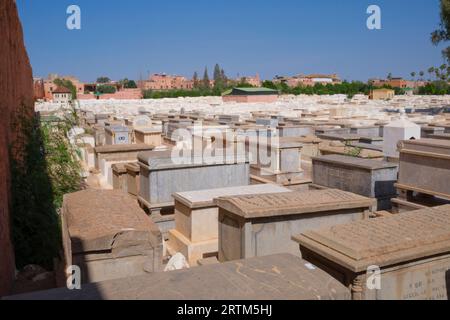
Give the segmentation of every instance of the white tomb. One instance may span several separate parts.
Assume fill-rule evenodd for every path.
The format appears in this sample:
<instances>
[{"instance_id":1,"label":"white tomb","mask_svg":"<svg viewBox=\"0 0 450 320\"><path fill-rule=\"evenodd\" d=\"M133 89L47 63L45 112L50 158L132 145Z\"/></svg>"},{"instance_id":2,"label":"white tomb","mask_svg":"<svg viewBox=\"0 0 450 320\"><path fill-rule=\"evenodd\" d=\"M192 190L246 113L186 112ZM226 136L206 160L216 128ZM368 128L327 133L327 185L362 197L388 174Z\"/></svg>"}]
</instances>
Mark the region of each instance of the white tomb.
<instances>
[{"instance_id":1,"label":"white tomb","mask_svg":"<svg viewBox=\"0 0 450 320\"><path fill-rule=\"evenodd\" d=\"M383 148L384 156L388 158L399 158L399 154L397 145L399 141L416 139L414 140L421 139L421 127L407 119L403 112L400 119L390 123L384 127L384 139Z\"/></svg>"}]
</instances>

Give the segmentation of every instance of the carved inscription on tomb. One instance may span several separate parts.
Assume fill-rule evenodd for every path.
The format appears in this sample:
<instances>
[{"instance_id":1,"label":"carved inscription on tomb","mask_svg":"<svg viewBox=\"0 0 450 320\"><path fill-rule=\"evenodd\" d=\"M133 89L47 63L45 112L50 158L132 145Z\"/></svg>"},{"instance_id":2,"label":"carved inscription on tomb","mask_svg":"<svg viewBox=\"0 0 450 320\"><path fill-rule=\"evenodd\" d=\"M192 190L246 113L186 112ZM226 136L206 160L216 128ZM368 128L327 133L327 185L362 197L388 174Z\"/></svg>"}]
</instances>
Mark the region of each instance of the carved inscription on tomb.
<instances>
[{"instance_id":1,"label":"carved inscription on tomb","mask_svg":"<svg viewBox=\"0 0 450 320\"><path fill-rule=\"evenodd\" d=\"M412 267L408 267L402 270L384 273L382 276L381 290L377 293L377 298L383 300L448 300L448 293L447 288L450 284L450 258L439 261L434 261Z\"/></svg>"},{"instance_id":2,"label":"carved inscription on tomb","mask_svg":"<svg viewBox=\"0 0 450 320\"><path fill-rule=\"evenodd\" d=\"M349 193L336 190L319 190L321 191L305 192L295 192L278 194L258 195L235 197L228 199L244 211L251 211L264 208L295 208L314 205L320 205L332 203L360 200L365 198Z\"/></svg>"}]
</instances>

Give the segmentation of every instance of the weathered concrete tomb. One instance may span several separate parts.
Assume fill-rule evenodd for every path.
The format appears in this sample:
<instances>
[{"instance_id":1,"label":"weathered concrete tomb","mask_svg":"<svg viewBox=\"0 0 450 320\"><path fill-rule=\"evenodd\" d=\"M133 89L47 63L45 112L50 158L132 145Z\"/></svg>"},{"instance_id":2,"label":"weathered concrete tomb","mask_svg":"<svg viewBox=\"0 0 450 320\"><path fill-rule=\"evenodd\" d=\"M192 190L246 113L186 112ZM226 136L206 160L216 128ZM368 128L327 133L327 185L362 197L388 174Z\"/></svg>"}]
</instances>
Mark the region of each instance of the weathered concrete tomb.
<instances>
[{"instance_id":1,"label":"weathered concrete tomb","mask_svg":"<svg viewBox=\"0 0 450 320\"><path fill-rule=\"evenodd\" d=\"M308 231L294 238L300 245L302 257L329 273L352 291L352 298L356 300L372 300L449 299L450 285L450 205L426 209L341 225L321 230Z\"/></svg>"},{"instance_id":2,"label":"weathered concrete tomb","mask_svg":"<svg viewBox=\"0 0 450 320\"><path fill-rule=\"evenodd\" d=\"M126 176L127 181L126 184L127 188L127 192L131 195L137 197L139 193L140 185L140 168L138 164L139 163L129 163L124 166L126 167L125 168L127 173L127 178Z\"/></svg>"},{"instance_id":3,"label":"weathered concrete tomb","mask_svg":"<svg viewBox=\"0 0 450 320\"><path fill-rule=\"evenodd\" d=\"M307 230L368 218L375 201L371 199L347 192L333 189L323 190L247 196L223 197L214 200L219 209L219 262L227 261L279 253L289 253L298 254L298 247L290 238Z\"/></svg>"},{"instance_id":4,"label":"weathered concrete tomb","mask_svg":"<svg viewBox=\"0 0 450 320\"><path fill-rule=\"evenodd\" d=\"M65 195L62 210L62 228L64 252L64 258L66 266L77 265L81 270L83 283L95 282L144 274L147 272L162 271L162 236L158 228L132 198L124 192L115 190L108 191L102 190L87 190Z\"/></svg>"},{"instance_id":5,"label":"weathered concrete tomb","mask_svg":"<svg viewBox=\"0 0 450 320\"><path fill-rule=\"evenodd\" d=\"M274 193L285 193L291 191L286 188L271 184L256 185L234 187L175 193L173 196L175 200L175 229L169 230L169 245L174 252L180 252L187 258L190 265L192 266L197 264L198 260L212 256L218 256L218 209L214 201L215 198L227 196Z\"/></svg>"},{"instance_id":6,"label":"weathered concrete tomb","mask_svg":"<svg viewBox=\"0 0 450 320\"><path fill-rule=\"evenodd\" d=\"M144 144L151 145L155 147L161 146L162 142L162 131L152 128L137 128L139 129L134 129L134 131L136 143L140 144Z\"/></svg>"},{"instance_id":7,"label":"weathered concrete tomb","mask_svg":"<svg viewBox=\"0 0 450 320\"><path fill-rule=\"evenodd\" d=\"M120 163L112 165L113 181L113 189L118 190L122 190L123 192L127 192L127 175L126 164L124 163Z\"/></svg>"},{"instance_id":8,"label":"weathered concrete tomb","mask_svg":"<svg viewBox=\"0 0 450 320\"><path fill-rule=\"evenodd\" d=\"M11 300L268 300L350 300L350 291L323 271L296 256L285 254L280 254L200 267L172 272L156 273L122 279L112 280L94 284L83 285L80 290L69 290L65 288L7 297Z\"/></svg>"},{"instance_id":9,"label":"weathered concrete tomb","mask_svg":"<svg viewBox=\"0 0 450 320\"><path fill-rule=\"evenodd\" d=\"M139 152L145 151L149 151L154 149L155 147L144 144L130 144L126 145L109 145L97 147L94 149L95 153L95 168L101 171L102 175L104 178L105 182L111 185L113 184L112 177L112 170L111 168L113 164L122 163L133 162L137 162L137 157Z\"/></svg>"},{"instance_id":10,"label":"weathered concrete tomb","mask_svg":"<svg viewBox=\"0 0 450 320\"><path fill-rule=\"evenodd\" d=\"M295 139L287 137L289 138L280 138L274 141L270 140L266 143L259 142L257 146L257 155L252 153L252 159L257 159L257 164L251 166L253 174L264 177L277 183L287 183L302 180L303 176L303 171L301 167L301 152L303 147L303 143Z\"/></svg>"},{"instance_id":11,"label":"weathered concrete tomb","mask_svg":"<svg viewBox=\"0 0 450 320\"><path fill-rule=\"evenodd\" d=\"M350 129L350 133L366 137L379 137L380 135L380 128L377 126L352 126Z\"/></svg>"},{"instance_id":12,"label":"weathered concrete tomb","mask_svg":"<svg viewBox=\"0 0 450 320\"><path fill-rule=\"evenodd\" d=\"M411 140L400 142L400 161L399 178L397 186L401 189L442 197L450 199L450 140L425 139Z\"/></svg>"},{"instance_id":13,"label":"weathered concrete tomb","mask_svg":"<svg viewBox=\"0 0 450 320\"><path fill-rule=\"evenodd\" d=\"M138 155L140 170L140 188L139 199L144 205L150 209L160 209L166 207L174 207L174 202L172 195L177 192L190 191L247 185L249 184L249 165L245 157L238 156L229 158L225 156L212 159L207 159L202 156L182 160L172 158L172 151L167 151L157 152L152 151L148 152L143 152Z\"/></svg>"},{"instance_id":14,"label":"weathered concrete tomb","mask_svg":"<svg viewBox=\"0 0 450 320\"><path fill-rule=\"evenodd\" d=\"M117 125L111 125L113 126L109 126L105 127L105 144L108 145L124 145L131 144L131 133L128 127Z\"/></svg>"},{"instance_id":15,"label":"weathered concrete tomb","mask_svg":"<svg viewBox=\"0 0 450 320\"><path fill-rule=\"evenodd\" d=\"M394 185L397 180L398 169L398 165L381 161L338 155L327 155L313 158L313 183L323 186L351 192L368 197L377 199L377 210L386 210L391 208L391 199L396 197L396 189Z\"/></svg>"}]
</instances>

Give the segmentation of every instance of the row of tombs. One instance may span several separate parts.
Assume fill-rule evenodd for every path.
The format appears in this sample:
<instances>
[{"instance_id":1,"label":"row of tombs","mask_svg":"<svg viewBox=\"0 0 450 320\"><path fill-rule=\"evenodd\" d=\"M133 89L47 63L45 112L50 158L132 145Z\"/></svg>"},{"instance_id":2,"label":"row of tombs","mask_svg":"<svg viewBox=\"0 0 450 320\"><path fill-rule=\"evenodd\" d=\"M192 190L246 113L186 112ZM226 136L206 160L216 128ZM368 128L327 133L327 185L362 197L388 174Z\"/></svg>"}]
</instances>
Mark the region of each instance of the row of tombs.
<instances>
[{"instance_id":1,"label":"row of tombs","mask_svg":"<svg viewBox=\"0 0 450 320\"><path fill-rule=\"evenodd\" d=\"M99 177L99 186L65 196L61 215L64 247L59 289L12 297L16 299L324 299L354 300L393 299L449 299L450 288L450 140L432 135L446 136L446 132L432 133L423 138L425 132L433 129L413 125L404 119L388 124L369 127L333 126L328 123L307 124L271 117L238 124L234 118L202 119L203 127L235 132L222 139L194 133L191 127L198 118L186 115L168 118L160 115L142 122L93 117L84 113L84 130L103 127L105 135L78 133L74 143L85 152L81 159L91 174ZM199 140L203 148L224 151L212 161L203 154L190 154L188 161L174 160L174 148L189 149ZM80 267L82 290L67 290L68 266ZM249 136L237 139L243 127L253 128L252 133L264 138L256 143L254 157ZM191 131L192 142L181 141L173 134L179 126ZM114 130L112 121L126 121L119 124L129 130ZM261 150L267 151L269 163L262 163ZM126 144L118 136L118 132L127 132ZM379 285L373 285L373 275L379 276ZM348 148L367 152L349 153ZM229 144L234 152L228 156Z\"/></svg>"}]
</instances>

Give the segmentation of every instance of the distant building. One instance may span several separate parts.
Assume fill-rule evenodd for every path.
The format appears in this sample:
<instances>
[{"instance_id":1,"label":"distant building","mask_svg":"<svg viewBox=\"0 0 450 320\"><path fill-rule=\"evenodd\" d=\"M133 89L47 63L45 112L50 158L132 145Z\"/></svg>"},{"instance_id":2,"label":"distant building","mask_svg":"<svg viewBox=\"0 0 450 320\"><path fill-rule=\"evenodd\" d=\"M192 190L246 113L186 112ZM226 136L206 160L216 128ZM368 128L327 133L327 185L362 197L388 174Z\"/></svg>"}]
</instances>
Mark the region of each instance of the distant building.
<instances>
[{"instance_id":1,"label":"distant building","mask_svg":"<svg viewBox=\"0 0 450 320\"><path fill-rule=\"evenodd\" d=\"M72 95L71 91L67 88L62 86L58 86L52 93L52 98L53 102L62 104L66 104L70 102L72 99Z\"/></svg>"},{"instance_id":2,"label":"distant building","mask_svg":"<svg viewBox=\"0 0 450 320\"><path fill-rule=\"evenodd\" d=\"M138 86L140 89L147 90L156 90L160 91L164 90L183 89L189 90L193 89L194 85L193 81L181 76L174 76L163 74L154 74L147 80L139 81Z\"/></svg>"},{"instance_id":3,"label":"distant building","mask_svg":"<svg viewBox=\"0 0 450 320\"><path fill-rule=\"evenodd\" d=\"M75 86L77 95L80 94L84 94L85 90L85 85L81 82L75 77L71 76L59 76L56 74L50 74L47 79L43 80L44 93L44 97L42 99L48 100L52 100L54 91L56 90L58 86L53 82L57 79L66 80L67 80L71 81L74 86ZM36 84L35 87L36 89Z\"/></svg>"},{"instance_id":4,"label":"distant building","mask_svg":"<svg viewBox=\"0 0 450 320\"><path fill-rule=\"evenodd\" d=\"M342 82L337 74L326 75L324 74L318 74L304 75L300 74L295 76L289 77L278 76L273 79L273 82L278 83L284 83L290 87L304 87L313 86L317 84L321 84L325 85L330 84L338 84L342 83Z\"/></svg>"},{"instance_id":5,"label":"distant building","mask_svg":"<svg viewBox=\"0 0 450 320\"><path fill-rule=\"evenodd\" d=\"M409 88L412 89L416 89L422 87L423 87L428 83L425 81L416 81L406 80L400 77L392 77L394 78L386 79L370 79L369 82L372 86L377 87L389 86L395 88L400 88L405 89Z\"/></svg>"},{"instance_id":6,"label":"distant building","mask_svg":"<svg viewBox=\"0 0 450 320\"><path fill-rule=\"evenodd\" d=\"M254 87L260 87L262 84L262 82L260 78L259 74L255 74L257 75L253 77L249 77L247 76L241 77L237 79L237 82L242 82L247 83L253 86Z\"/></svg>"},{"instance_id":7,"label":"distant building","mask_svg":"<svg viewBox=\"0 0 450 320\"><path fill-rule=\"evenodd\" d=\"M280 93L276 90L265 88L234 88L227 93L222 97L224 102L252 103L262 102L267 103L276 102Z\"/></svg>"},{"instance_id":8,"label":"distant building","mask_svg":"<svg viewBox=\"0 0 450 320\"><path fill-rule=\"evenodd\" d=\"M380 89L375 89L370 91L369 98L371 100L389 100L394 98L395 96L395 91L391 89L382 88Z\"/></svg>"}]
</instances>

